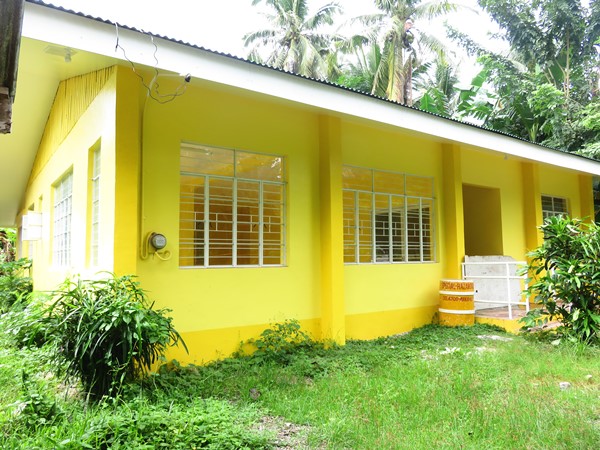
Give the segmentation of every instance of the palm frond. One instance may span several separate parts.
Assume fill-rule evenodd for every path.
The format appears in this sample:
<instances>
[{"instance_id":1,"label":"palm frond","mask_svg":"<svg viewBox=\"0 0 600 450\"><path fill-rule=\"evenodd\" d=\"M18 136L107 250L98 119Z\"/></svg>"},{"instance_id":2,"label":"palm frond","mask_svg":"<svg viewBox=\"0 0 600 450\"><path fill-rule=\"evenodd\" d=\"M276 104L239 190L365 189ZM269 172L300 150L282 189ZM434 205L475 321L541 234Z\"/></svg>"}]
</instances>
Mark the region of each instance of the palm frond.
<instances>
[{"instance_id":1,"label":"palm frond","mask_svg":"<svg viewBox=\"0 0 600 450\"><path fill-rule=\"evenodd\" d=\"M323 25L332 25L334 22L334 15L342 13L342 8L337 2L333 2L323 6L311 17L305 20L305 28L314 29L319 27Z\"/></svg>"},{"instance_id":2,"label":"palm frond","mask_svg":"<svg viewBox=\"0 0 600 450\"><path fill-rule=\"evenodd\" d=\"M250 45L258 41L263 45L268 44L277 34L277 30L264 29L266 30L259 30L254 32L246 33L243 37L244 46L248 47Z\"/></svg>"},{"instance_id":3,"label":"palm frond","mask_svg":"<svg viewBox=\"0 0 600 450\"><path fill-rule=\"evenodd\" d=\"M379 9L383 11L388 15L392 14L394 10L395 10L397 5L396 6L397 1L391 0L374 0L375 6Z\"/></svg>"},{"instance_id":4,"label":"palm frond","mask_svg":"<svg viewBox=\"0 0 600 450\"><path fill-rule=\"evenodd\" d=\"M455 12L465 7L464 6L447 0L442 0L440 1L432 1L419 4L415 6L414 10L412 15L416 18L420 18L431 19L447 14L451 12Z\"/></svg>"}]
</instances>

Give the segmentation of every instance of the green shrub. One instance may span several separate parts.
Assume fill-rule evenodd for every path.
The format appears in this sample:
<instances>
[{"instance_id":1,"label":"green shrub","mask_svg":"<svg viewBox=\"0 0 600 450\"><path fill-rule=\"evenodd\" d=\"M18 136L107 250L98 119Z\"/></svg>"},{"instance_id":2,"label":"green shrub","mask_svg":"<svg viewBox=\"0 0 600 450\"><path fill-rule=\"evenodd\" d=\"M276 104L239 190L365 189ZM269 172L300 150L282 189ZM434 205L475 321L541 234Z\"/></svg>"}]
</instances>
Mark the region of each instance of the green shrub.
<instances>
[{"instance_id":1,"label":"green shrub","mask_svg":"<svg viewBox=\"0 0 600 450\"><path fill-rule=\"evenodd\" d=\"M203 448L228 450L243 449L263 449L272 448L272 435L251 428L259 418L259 411L247 407L235 406L225 401L210 399L192 399L185 404L172 402L166 405L154 405L141 400L129 402L107 414L99 415L91 420L85 434L81 440L90 448L135 449L184 449Z\"/></svg>"},{"instance_id":2,"label":"green shrub","mask_svg":"<svg viewBox=\"0 0 600 450\"><path fill-rule=\"evenodd\" d=\"M600 227L595 223L585 223L578 219L573 219L561 216L548 218L540 228L544 235L544 241L542 245L528 254L531 262L527 268L532 277L528 293L543 307L538 310L534 309L524 318L523 323L527 326L543 323L550 320L558 320L561 324L560 332L574 339L589 343L598 341L600 337Z\"/></svg>"},{"instance_id":3,"label":"green shrub","mask_svg":"<svg viewBox=\"0 0 600 450\"><path fill-rule=\"evenodd\" d=\"M25 275L25 271L30 269L31 265L31 260L24 258L14 261L5 261L0 264L0 313L6 312L18 305L22 305L26 296L32 292L33 286L32 279Z\"/></svg>"},{"instance_id":4,"label":"green shrub","mask_svg":"<svg viewBox=\"0 0 600 450\"><path fill-rule=\"evenodd\" d=\"M22 424L29 428L33 428L37 426L42 426L49 425L62 418L63 413L58 404L55 398L48 393L39 382L30 378L30 377L24 370L22 373L22 396L13 406L14 421L13 425L18 425Z\"/></svg>"},{"instance_id":5,"label":"green shrub","mask_svg":"<svg viewBox=\"0 0 600 450\"><path fill-rule=\"evenodd\" d=\"M160 358L168 346L184 343L174 327L166 309L153 310L144 292L131 276L117 277L113 275L109 278L100 280L76 281L66 280L55 295L45 312L46 316L43 320L50 339L55 342L61 356L66 363L66 375L80 377L84 388L92 397L99 398L105 395L116 396L124 383L139 378Z\"/></svg>"},{"instance_id":6,"label":"green shrub","mask_svg":"<svg viewBox=\"0 0 600 450\"><path fill-rule=\"evenodd\" d=\"M47 332L45 324L45 311L49 298L46 294L34 292L24 298L22 302L18 308L14 307L0 316L1 325L0 329L10 344L19 348L32 347L40 347L45 344L47 340L46 336Z\"/></svg>"},{"instance_id":7,"label":"green shrub","mask_svg":"<svg viewBox=\"0 0 600 450\"><path fill-rule=\"evenodd\" d=\"M287 365L299 356L309 351L319 350L324 348L323 344L315 341L305 332L301 328L299 321L295 319L289 319L281 323L272 324L270 328L264 330L261 334L259 338L250 340L246 342L255 349L251 357L257 362L275 362L280 364ZM239 351L237 356L243 355L243 350ZM243 342L242 348L246 346Z\"/></svg>"}]
</instances>

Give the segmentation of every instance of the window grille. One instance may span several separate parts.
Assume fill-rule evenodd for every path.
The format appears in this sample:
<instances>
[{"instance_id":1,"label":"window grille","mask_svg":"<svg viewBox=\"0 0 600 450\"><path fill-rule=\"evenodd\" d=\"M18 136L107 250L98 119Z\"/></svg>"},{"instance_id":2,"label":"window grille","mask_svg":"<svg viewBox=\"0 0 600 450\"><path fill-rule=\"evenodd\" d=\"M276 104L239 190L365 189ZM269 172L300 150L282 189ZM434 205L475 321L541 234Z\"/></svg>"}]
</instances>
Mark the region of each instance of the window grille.
<instances>
[{"instance_id":1,"label":"window grille","mask_svg":"<svg viewBox=\"0 0 600 450\"><path fill-rule=\"evenodd\" d=\"M542 215L544 220L549 217L557 216L562 215L568 215L567 199L565 198L543 195L542 196Z\"/></svg>"},{"instance_id":2,"label":"window grille","mask_svg":"<svg viewBox=\"0 0 600 450\"><path fill-rule=\"evenodd\" d=\"M54 185L54 199L53 222L53 261L54 265L63 267L71 264L71 226L72 204L72 188L73 176L71 171Z\"/></svg>"},{"instance_id":3,"label":"window grille","mask_svg":"<svg viewBox=\"0 0 600 450\"><path fill-rule=\"evenodd\" d=\"M435 244L433 232L434 216L433 179L429 177L421 177L392 172L380 171L348 166L343 167L344 247L344 262L349 263L379 263L430 262L435 260Z\"/></svg>"},{"instance_id":4,"label":"window grille","mask_svg":"<svg viewBox=\"0 0 600 450\"><path fill-rule=\"evenodd\" d=\"M278 156L189 144L183 144L181 148L180 167L180 225L179 262L181 267L281 266L285 264L285 192L284 159Z\"/></svg>"}]
</instances>

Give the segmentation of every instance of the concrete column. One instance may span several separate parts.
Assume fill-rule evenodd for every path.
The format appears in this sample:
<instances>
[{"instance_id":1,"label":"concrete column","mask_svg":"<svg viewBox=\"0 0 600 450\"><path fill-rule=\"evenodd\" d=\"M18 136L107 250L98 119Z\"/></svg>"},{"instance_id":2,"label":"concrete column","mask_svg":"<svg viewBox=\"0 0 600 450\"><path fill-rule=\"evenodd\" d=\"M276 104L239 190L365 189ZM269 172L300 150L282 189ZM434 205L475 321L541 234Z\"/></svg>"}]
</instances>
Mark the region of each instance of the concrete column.
<instances>
[{"instance_id":1,"label":"concrete column","mask_svg":"<svg viewBox=\"0 0 600 450\"><path fill-rule=\"evenodd\" d=\"M525 236L526 250L530 251L536 248L542 244L543 238L542 234L538 228L543 222L540 185L539 168L536 163L528 162L522 162L522 174L523 196Z\"/></svg>"},{"instance_id":2,"label":"concrete column","mask_svg":"<svg viewBox=\"0 0 600 450\"><path fill-rule=\"evenodd\" d=\"M444 276L447 278L460 279L462 275L461 270L461 264L464 260L465 252L464 223L462 181L461 152L459 145L443 144L442 149L443 173L442 188L443 204L442 233L444 245L443 263L444 267Z\"/></svg>"},{"instance_id":3,"label":"concrete column","mask_svg":"<svg viewBox=\"0 0 600 450\"><path fill-rule=\"evenodd\" d=\"M320 184L320 215L321 249L321 322L322 338L341 344L345 344L345 311L344 288L343 235L343 211L341 126L340 119L322 115L319 119L320 172L319 176Z\"/></svg>"},{"instance_id":4,"label":"concrete column","mask_svg":"<svg viewBox=\"0 0 600 450\"><path fill-rule=\"evenodd\" d=\"M114 271L117 275L136 274L137 270L138 244L139 240L138 231L140 161L140 137L139 80L131 70L117 66L116 111L115 161L115 213L114 246Z\"/></svg>"},{"instance_id":5,"label":"concrete column","mask_svg":"<svg viewBox=\"0 0 600 450\"><path fill-rule=\"evenodd\" d=\"M594 199L593 194L593 176L586 174L579 174L579 181L580 203L580 217L584 219L589 222L593 221L595 218Z\"/></svg>"}]
</instances>

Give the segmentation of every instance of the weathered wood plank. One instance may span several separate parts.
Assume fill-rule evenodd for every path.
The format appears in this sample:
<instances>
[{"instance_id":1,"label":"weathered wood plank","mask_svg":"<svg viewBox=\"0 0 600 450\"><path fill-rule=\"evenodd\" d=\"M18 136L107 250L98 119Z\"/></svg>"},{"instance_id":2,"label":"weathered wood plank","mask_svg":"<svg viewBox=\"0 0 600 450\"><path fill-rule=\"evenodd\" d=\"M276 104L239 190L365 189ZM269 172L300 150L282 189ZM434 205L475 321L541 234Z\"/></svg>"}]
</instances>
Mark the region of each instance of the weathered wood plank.
<instances>
[{"instance_id":1,"label":"weathered wood plank","mask_svg":"<svg viewBox=\"0 0 600 450\"><path fill-rule=\"evenodd\" d=\"M2 0L0 3L0 133L9 133L11 129L12 115L12 104L15 99L17 78L19 47L20 43L24 6L24 0Z\"/></svg>"},{"instance_id":2,"label":"weathered wood plank","mask_svg":"<svg viewBox=\"0 0 600 450\"><path fill-rule=\"evenodd\" d=\"M8 88L4 87L0 87L0 133L6 134L11 132L11 128L12 102L9 93Z\"/></svg>"}]
</instances>

